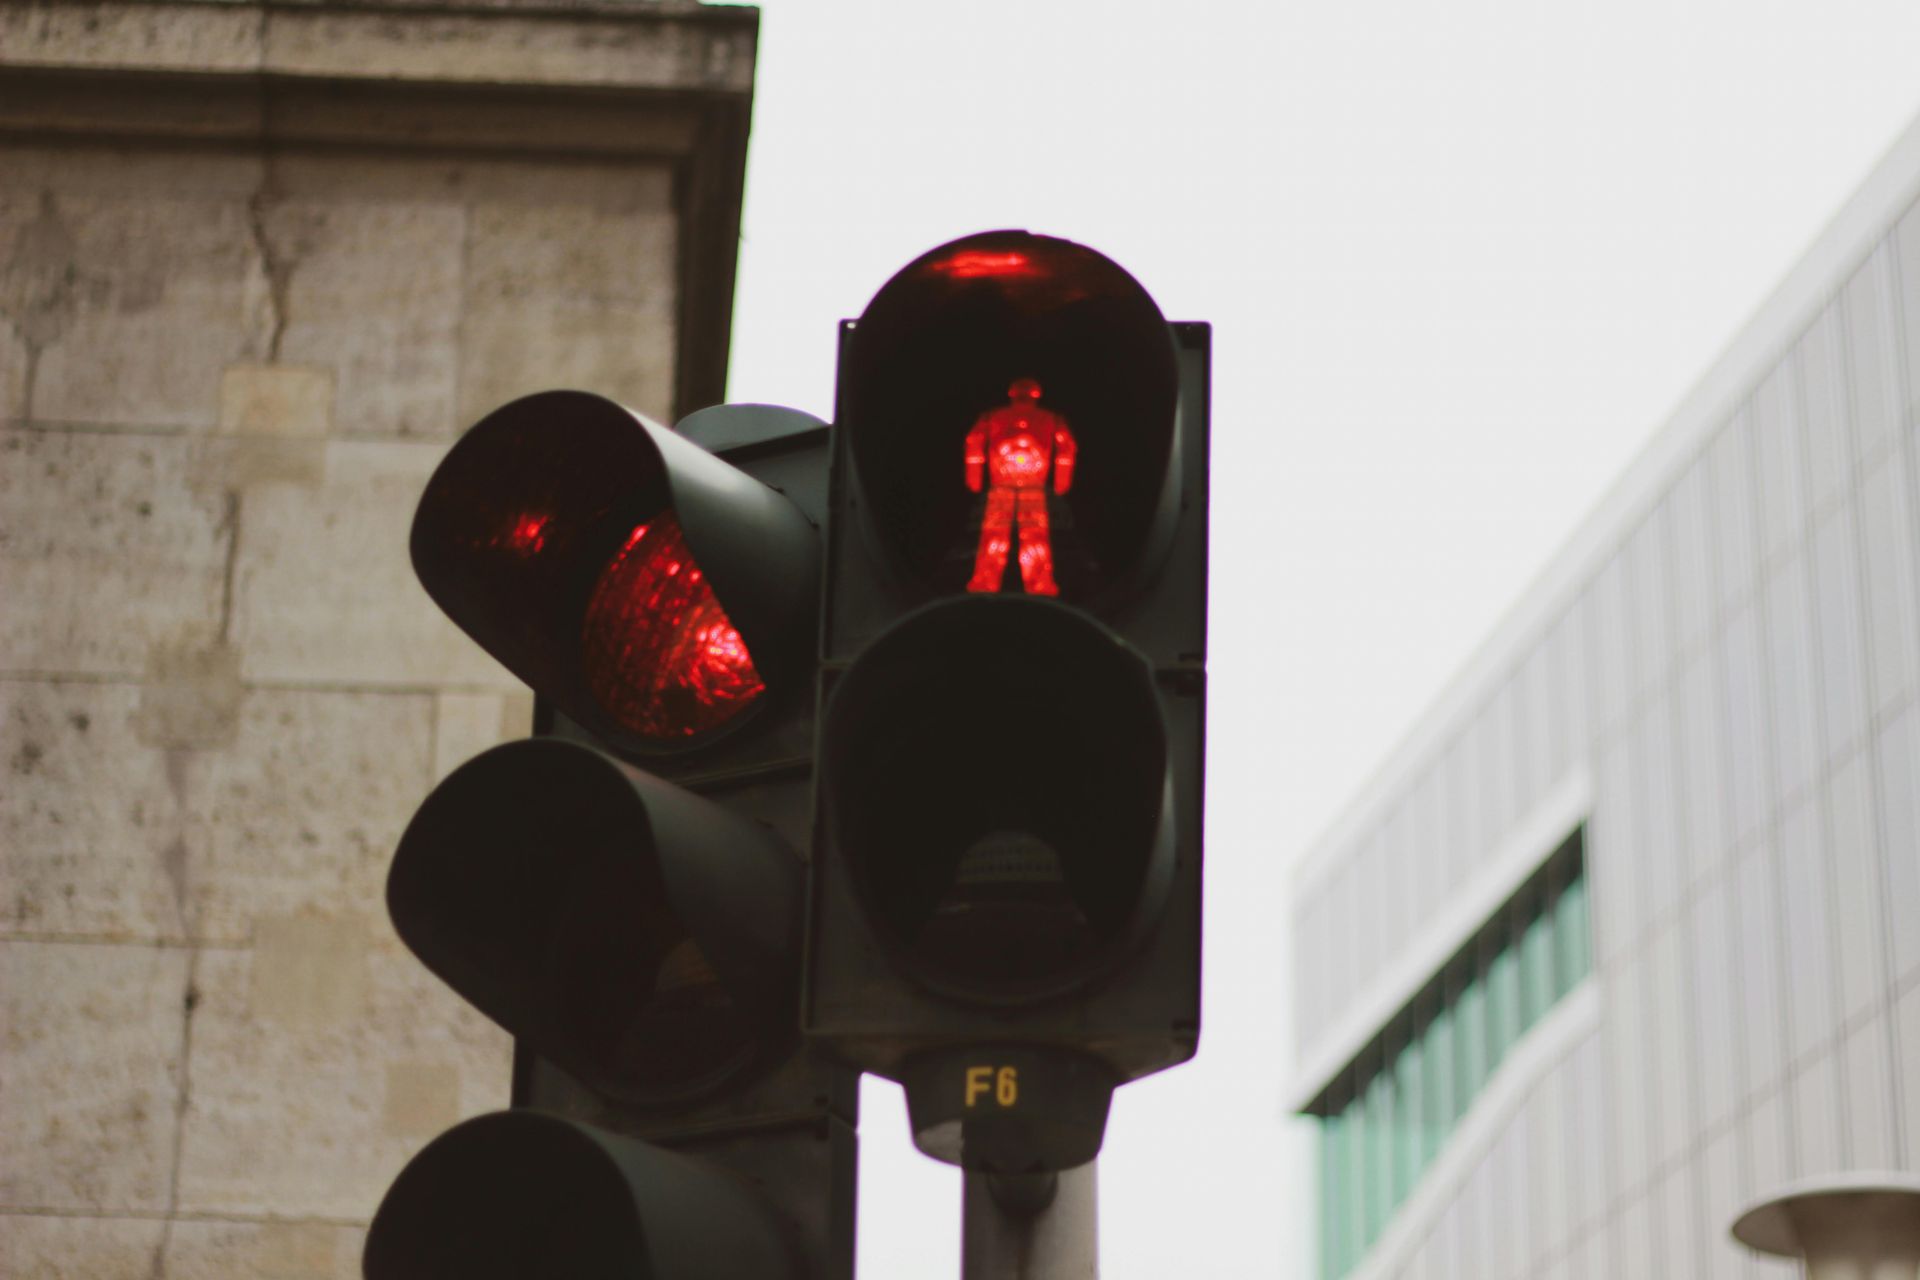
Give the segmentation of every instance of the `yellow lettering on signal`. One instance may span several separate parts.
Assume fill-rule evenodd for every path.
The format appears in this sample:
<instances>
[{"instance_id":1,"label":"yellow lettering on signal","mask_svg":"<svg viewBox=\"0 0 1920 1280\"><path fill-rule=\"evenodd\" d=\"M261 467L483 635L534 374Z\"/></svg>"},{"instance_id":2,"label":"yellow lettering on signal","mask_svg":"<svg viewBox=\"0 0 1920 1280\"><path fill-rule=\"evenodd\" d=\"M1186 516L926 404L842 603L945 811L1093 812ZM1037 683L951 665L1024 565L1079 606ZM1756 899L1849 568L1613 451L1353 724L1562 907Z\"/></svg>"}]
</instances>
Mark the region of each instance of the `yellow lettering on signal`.
<instances>
[{"instance_id":1,"label":"yellow lettering on signal","mask_svg":"<svg viewBox=\"0 0 1920 1280\"><path fill-rule=\"evenodd\" d=\"M965 1106L969 1108L974 1107L979 1096L988 1092L992 1087L993 1067L989 1065L969 1066L966 1071L965 1096Z\"/></svg>"},{"instance_id":2,"label":"yellow lettering on signal","mask_svg":"<svg viewBox=\"0 0 1920 1280\"><path fill-rule=\"evenodd\" d=\"M1011 1107L1015 1105L1018 1095L1017 1072L1014 1066L1002 1066L998 1073L996 1083L996 1100L1001 1107Z\"/></svg>"}]
</instances>

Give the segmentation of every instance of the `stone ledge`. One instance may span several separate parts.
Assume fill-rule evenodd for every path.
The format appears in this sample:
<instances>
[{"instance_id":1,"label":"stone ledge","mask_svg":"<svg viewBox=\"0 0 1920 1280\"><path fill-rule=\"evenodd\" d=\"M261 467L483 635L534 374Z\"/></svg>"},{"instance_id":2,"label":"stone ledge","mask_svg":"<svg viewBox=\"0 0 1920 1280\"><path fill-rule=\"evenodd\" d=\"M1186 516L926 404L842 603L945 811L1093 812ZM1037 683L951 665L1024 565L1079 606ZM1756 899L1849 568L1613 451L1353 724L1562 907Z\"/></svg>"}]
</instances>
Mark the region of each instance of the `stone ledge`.
<instances>
[{"instance_id":1,"label":"stone ledge","mask_svg":"<svg viewBox=\"0 0 1920 1280\"><path fill-rule=\"evenodd\" d=\"M650 5L519 4L511 8L451 8L184 2L140 3L87 0L34 0L0 5L0 66L11 69L335 79L447 85L597 87L613 90L745 96L751 94L758 15L756 9L659 7Z\"/></svg>"},{"instance_id":2,"label":"stone ledge","mask_svg":"<svg viewBox=\"0 0 1920 1280\"><path fill-rule=\"evenodd\" d=\"M253 144L266 137L281 145L309 143L679 159L695 152L707 114L690 98L546 86L331 80L65 67L17 67L0 60L0 133L36 137L168 138Z\"/></svg>"}]
</instances>

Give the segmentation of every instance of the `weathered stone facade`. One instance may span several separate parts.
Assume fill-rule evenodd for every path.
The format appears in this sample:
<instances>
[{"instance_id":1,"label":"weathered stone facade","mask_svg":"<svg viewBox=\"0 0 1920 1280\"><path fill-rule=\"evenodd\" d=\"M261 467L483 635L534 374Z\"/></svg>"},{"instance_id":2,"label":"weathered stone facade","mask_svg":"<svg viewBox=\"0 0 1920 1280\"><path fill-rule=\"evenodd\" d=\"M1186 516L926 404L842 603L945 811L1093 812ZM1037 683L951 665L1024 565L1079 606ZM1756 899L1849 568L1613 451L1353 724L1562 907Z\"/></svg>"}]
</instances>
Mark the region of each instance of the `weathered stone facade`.
<instances>
[{"instance_id":1,"label":"weathered stone facade","mask_svg":"<svg viewBox=\"0 0 1920 1280\"><path fill-rule=\"evenodd\" d=\"M0 1275L98 1280L357 1276L362 1227L403 1160L452 1120L505 1103L508 1040L433 979L392 936L382 895L396 837L434 781L481 747L526 731L530 697L435 611L410 575L405 534L421 485L455 434L502 399L547 386L588 386L660 418L720 397L755 34L754 10L642 4L28 3L0 0L0 1172Z\"/></svg>"}]
</instances>

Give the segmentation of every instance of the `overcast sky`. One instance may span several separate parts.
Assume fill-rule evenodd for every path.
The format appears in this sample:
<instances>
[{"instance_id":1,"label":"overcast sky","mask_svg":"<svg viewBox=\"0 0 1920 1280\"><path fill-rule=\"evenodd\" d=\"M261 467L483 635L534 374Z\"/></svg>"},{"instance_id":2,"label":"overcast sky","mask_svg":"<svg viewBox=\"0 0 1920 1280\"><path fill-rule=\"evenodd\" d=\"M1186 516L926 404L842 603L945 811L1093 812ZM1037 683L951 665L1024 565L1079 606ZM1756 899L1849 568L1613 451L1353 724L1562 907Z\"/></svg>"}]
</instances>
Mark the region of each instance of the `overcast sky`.
<instances>
[{"instance_id":1,"label":"overcast sky","mask_svg":"<svg viewBox=\"0 0 1920 1280\"><path fill-rule=\"evenodd\" d=\"M1488 0L1138 4L995 0L940 6L896 0L765 0L730 385L730 398L790 404L830 417L836 321L856 316L893 271L933 245L975 231L1012 226L1086 242L1132 270L1171 317L1215 325L1205 1014L1197 1061L1119 1093L1101 1164L1102 1261L1105 1280L1279 1275L1310 1257L1314 1187L1278 1098L1288 1072L1283 870L1326 827L1516 599L1920 108L1920 6L1909 0L1687 2ZM869 1280L957 1274L959 1181L911 1149L897 1089L863 1090L860 1271Z\"/></svg>"}]
</instances>

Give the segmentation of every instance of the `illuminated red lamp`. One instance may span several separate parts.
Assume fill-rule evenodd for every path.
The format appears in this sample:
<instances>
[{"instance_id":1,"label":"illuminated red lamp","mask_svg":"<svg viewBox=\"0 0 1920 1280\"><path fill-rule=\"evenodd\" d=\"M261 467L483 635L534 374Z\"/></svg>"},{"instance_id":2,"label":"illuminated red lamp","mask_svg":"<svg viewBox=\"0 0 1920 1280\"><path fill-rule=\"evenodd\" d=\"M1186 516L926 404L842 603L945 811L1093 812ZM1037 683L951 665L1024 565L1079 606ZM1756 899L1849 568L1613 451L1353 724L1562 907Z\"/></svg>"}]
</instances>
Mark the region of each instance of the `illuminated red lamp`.
<instances>
[{"instance_id":1,"label":"illuminated red lamp","mask_svg":"<svg viewBox=\"0 0 1920 1280\"><path fill-rule=\"evenodd\" d=\"M808 678L818 579L818 535L793 502L693 442L601 397L561 390L524 397L494 411L459 438L422 493L410 541L415 570L428 593L454 622L559 713L619 750L642 755L695 751L743 724L750 711Z\"/></svg>"},{"instance_id":2,"label":"illuminated red lamp","mask_svg":"<svg viewBox=\"0 0 1920 1280\"><path fill-rule=\"evenodd\" d=\"M650 739L669 741L704 734L731 721L764 694L766 688L747 648L694 559L675 514L670 509L635 527L593 585L582 620L582 665L588 689L604 711L630 731Z\"/></svg>"},{"instance_id":3,"label":"illuminated red lamp","mask_svg":"<svg viewBox=\"0 0 1920 1280\"><path fill-rule=\"evenodd\" d=\"M1102 613L1115 611L1152 576L1178 523L1178 459L1173 452L1180 370L1171 327L1150 294L1121 267L1090 248L1056 238L1002 229L938 246L897 273L875 296L845 337L836 424L861 486L862 529L896 577L934 597L965 592L1052 595ZM1020 587L1009 587L1000 570L1011 562L1020 566Z\"/></svg>"}]
</instances>

